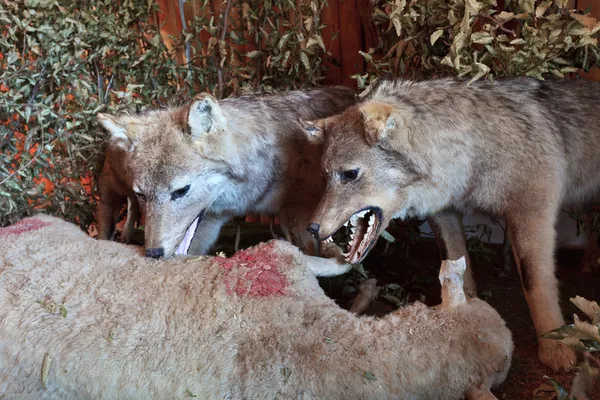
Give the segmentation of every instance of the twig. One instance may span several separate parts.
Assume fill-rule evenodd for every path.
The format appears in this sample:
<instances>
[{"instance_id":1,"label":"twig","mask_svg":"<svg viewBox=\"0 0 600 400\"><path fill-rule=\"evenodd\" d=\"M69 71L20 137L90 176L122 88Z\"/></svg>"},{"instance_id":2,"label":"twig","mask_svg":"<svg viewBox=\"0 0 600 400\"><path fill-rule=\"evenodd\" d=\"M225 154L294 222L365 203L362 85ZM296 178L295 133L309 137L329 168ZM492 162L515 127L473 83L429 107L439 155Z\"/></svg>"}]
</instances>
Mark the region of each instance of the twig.
<instances>
[{"instance_id":1,"label":"twig","mask_svg":"<svg viewBox=\"0 0 600 400\"><path fill-rule=\"evenodd\" d=\"M40 74L40 76L36 82L33 89L27 104L27 107L29 107L33 101L34 98L37 93L40 84L44 77L45 77L46 65L44 65Z\"/></svg>"},{"instance_id":2,"label":"twig","mask_svg":"<svg viewBox=\"0 0 600 400\"><path fill-rule=\"evenodd\" d=\"M108 85L104 94L104 98L103 101L106 105L107 103L110 97L108 97L112 88L116 74L117 73L113 73L113 75L112 75Z\"/></svg>"},{"instance_id":3,"label":"twig","mask_svg":"<svg viewBox=\"0 0 600 400\"><path fill-rule=\"evenodd\" d=\"M158 89L157 85L156 78L152 76L151 79L152 84L154 89L157 93L158 95ZM160 99L160 96L157 96L157 101L158 103L161 107L165 107L165 103Z\"/></svg>"},{"instance_id":4,"label":"twig","mask_svg":"<svg viewBox=\"0 0 600 400\"><path fill-rule=\"evenodd\" d=\"M187 37L187 25L185 17L184 5L186 1L187 0L179 0L179 7L180 17L182 25L182 30L186 35ZM185 64L188 65L190 61L191 55L190 42L186 40L185 47ZM188 77L191 75L190 71L188 71Z\"/></svg>"},{"instance_id":5,"label":"twig","mask_svg":"<svg viewBox=\"0 0 600 400\"><path fill-rule=\"evenodd\" d=\"M98 100L101 101L104 97L102 93L103 92L102 87L102 77L100 73L98 65L96 59L94 59L94 65L96 72L97 76L98 94Z\"/></svg>"},{"instance_id":6,"label":"twig","mask_svg":"<svg viewBox=\"0 0 600 400\"><path fill-rule=\"evenodd\" d=\"M221 33L220 41L218 44L219 48L224 41L227 33L228 25L228 18L230 10L232 4L232 0L228 0L224 16L223 23L224 24L223 29ZM218 95L218 100L222 99L223 95L224 88L223 75L223 70L219 61L217 69L219 90Z\"/></svg>"}]
</instances>

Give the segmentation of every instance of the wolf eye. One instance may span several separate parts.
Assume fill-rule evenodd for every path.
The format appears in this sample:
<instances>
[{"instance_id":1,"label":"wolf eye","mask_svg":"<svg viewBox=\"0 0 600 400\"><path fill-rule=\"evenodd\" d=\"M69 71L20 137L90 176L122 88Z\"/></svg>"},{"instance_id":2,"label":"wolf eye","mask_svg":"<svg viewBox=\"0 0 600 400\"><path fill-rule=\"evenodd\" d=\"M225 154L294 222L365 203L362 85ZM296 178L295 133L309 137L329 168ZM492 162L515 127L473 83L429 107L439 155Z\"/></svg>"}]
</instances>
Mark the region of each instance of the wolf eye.
<instances>
[{"instance_id":1,"label":"wolf eye","mask_svg":"<svg viewBox=\"0 0 600 400\"><path fill-rule=\"evenodd\" d=\"M353 170L348 170L344 171L341 173L342 181L348 182L353 181L357 178L359 173L359 169L351 169Z\"/></svg>"},{"instance_id":2,"label":"wolf eye","mask_svg":"<svg viewBox=\"0 0 600 400\"><path fill-rule=\"evenodd\" d=\"M190 185L186 185L186 186L176 190L172 192L171 199L174 200L178 199L186 195L190 188Z\"/></svg>"}]
</instances>

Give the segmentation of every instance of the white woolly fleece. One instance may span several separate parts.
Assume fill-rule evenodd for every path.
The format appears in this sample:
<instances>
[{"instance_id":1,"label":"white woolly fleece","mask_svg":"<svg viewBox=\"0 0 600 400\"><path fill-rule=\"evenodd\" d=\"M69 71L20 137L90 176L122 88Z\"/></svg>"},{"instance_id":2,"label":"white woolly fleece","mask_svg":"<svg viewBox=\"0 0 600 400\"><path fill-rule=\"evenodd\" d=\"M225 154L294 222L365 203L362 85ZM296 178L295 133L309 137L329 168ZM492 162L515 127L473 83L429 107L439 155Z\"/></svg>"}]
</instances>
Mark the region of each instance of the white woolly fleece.
<instances>
[{"instance_id":1,"label":"white woolly fleece","mask_svg":"<svg viewBox=\"0 0 600 400\"><path fill-rule=\"evenodd\" d=\"M418 304L401 309L383 318L358 317L340 308L322 292L315 277L307 269L308 258L287 242L273 241L239 253L232 258L206 257L156 260L143 257L138 248L107 241L94 241L73 225L52 217L37 216L0 230L0 399L172 399L179 398L224 399L302 398L307 399L457 399L478 387L484 389L503 380L509 367L513 347L511 335L503 320L486 302L476 299L442 310L434 310Z\"/></svg>"}]
</instances>

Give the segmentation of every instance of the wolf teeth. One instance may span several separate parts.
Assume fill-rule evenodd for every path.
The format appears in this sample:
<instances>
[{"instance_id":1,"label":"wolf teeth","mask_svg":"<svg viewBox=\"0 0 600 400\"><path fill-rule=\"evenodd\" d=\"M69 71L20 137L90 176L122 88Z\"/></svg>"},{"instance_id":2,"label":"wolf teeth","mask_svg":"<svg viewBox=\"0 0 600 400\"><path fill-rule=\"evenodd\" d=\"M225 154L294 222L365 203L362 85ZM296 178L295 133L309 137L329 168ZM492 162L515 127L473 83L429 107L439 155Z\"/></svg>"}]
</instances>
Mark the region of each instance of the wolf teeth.
<instances>
[{"instance_id":1,"label":"wolf teeth","mask_svg":"<svg viewBox=\"0 0 600 400\"><path fill-rule=\"evenodd\" d=\"M366 215L368 211L366 210L360 212L354 215L358 216L357 217L357 218L361 218L365 216Z\"/></svg>"}]
</instances>

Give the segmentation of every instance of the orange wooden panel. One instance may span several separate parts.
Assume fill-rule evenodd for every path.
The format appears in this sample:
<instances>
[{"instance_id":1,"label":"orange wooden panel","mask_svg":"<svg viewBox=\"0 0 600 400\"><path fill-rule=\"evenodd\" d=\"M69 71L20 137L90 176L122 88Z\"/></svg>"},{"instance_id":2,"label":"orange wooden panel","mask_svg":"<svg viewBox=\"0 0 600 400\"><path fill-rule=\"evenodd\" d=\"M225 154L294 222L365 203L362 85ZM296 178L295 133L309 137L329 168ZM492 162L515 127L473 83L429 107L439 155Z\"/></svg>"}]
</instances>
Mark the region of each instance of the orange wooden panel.
<instances>
[{"instance_id":1,"label":"orange wooden panel","mask_svg":"<svg viewBox=\"0 0 600 400\"><path fill-rule=\"evenodd\" d=\"M323 24L327 25L322 31L322 36L326 47L330 54L327 58L325 65L329 70L326 75L325 84L337 85L342 84L342 70L340 66L336 65L331 62L332 58L338 65L341 61L340 37L339 36L340 24L339 17L338 0L328 0L328 6L324 8L321 16Z\"/></svg>"},{"instance_id":2,"label":"orange wooden panel","mask_svg":"<svg viewBox=\"0 0 600 400\"><path fill-rule=\"evenodd\" d=\"M589 8L591 9L591 16L599 20L600 20L600 0L577 0L577 6L579 10L583 11ZM586 73L581 75L588 79L593 80L600 81L600 68L596 67Z\"/></svg>"},{"instance_id":3,"label":"orange wooden panel","mask_svg":"<svg viewBox=\"0 0 600 400\"><path fill-rule=\"evenodd\" d=\"M365 63L363 57L357 52L363 49L363 34L361 20L357 2L362 0L339 0L338 6L339 12L340 34L341 64L342 62L342 83L350 87L356 88L357 84L356 80L352 79L351 75L364 72Z\"/></svg>"}]
</instances>

